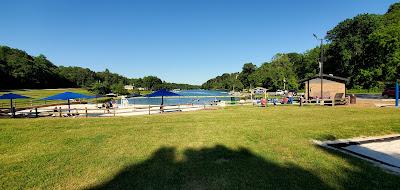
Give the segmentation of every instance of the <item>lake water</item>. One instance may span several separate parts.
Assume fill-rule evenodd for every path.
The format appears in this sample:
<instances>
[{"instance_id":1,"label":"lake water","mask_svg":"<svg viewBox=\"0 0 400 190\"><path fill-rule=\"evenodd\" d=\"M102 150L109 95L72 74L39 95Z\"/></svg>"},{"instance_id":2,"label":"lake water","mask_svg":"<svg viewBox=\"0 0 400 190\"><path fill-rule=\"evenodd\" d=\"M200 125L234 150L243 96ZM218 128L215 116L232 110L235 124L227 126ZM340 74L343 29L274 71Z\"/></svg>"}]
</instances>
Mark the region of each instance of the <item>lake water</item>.
<instances>
[{"instance_id":1,"label":"lake water","mask_svg":"<svg viewBox=\"0 0 400 190\"><path fill-rule=\"evenodd\" d=\"M182 95L178 97L164 97L164 105L168 105L189 104L199 105L210 104L214 101L216 100L225 101L231 101L231 96L226 91L208 90L184 90L175 92L176 93ZM134 98L129 98L128 100L129 104L144 105L160 105L161 103L161 97L154 97L150 98L146 97L136 97ZM234 98L234 100L239 100L236 98ZM225 97L220 97L223 96Z\"/></svg>"}]
</instances>

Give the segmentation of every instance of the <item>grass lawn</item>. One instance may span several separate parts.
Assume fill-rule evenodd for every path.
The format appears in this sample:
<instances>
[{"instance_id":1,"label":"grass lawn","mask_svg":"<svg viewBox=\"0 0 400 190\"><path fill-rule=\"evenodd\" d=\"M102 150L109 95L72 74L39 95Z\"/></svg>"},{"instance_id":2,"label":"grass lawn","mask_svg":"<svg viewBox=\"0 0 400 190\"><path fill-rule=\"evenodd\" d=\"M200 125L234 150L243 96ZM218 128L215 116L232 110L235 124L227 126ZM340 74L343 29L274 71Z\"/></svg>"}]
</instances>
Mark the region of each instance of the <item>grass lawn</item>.
<instances>
[{"instance_id":1,"label":"grass lawn","mask_svg":"<svg viewBox=\"0 0 400 190\"><path fill-rule=\"evenodd\" d=\"M90 92L85 89L81 88L66 88L64 89L36 89L16 90L12 90L4 91L0 92L0 94L9 93L14 93L30 97L29 99L18 99L14 100L14 104L15 103L17 108L34 106L46 104L51 103L64 103L67 101L49 101L39 100L41 99L49 96L68 91L90 95L92 95ZM8 100L0 100L0 108L9 108L10 106L10 101Z\"/></svg>"},{"instance_id":2,"label":"grass lawn","mask_svg":"<svg viewBox=\"0 0 400 190\"><path fill-rule=\"evenodd\" d=\"M239 106L216 110L144 116L105 118L49 118L27 119L0 119L0 189L145 189L332 189L400 189L400 177L386 172L368 162L343 154L322 149L312 144L311 139L331 139L400 133L400 115L399 110L384 108L330 107L311 106L307 107L293 107L289 106L279 107L259 108L247 106Z\"/></svg>"},{"instance_id":3,"label":"grass lawn","mask_svg":"<svg viewBox=\"0 0 400 190\"><path fill-rule=\"evenodd\" d=\"M345 92L348 94L382 94L383 90L375 89L369 90L371 89L350 89Z\"/></svg>"}]
</instances>

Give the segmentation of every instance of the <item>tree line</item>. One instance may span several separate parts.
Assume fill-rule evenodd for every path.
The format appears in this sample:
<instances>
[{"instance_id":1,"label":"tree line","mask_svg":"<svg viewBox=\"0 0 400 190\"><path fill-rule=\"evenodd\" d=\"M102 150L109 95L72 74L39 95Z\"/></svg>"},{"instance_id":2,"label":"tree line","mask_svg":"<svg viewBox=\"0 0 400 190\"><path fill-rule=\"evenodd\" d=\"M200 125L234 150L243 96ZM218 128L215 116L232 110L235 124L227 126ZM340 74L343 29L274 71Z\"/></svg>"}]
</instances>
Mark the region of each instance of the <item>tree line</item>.
<instances>
[{"instance_id":1,"label":"tree line","mask_svg":"<svg viewBox=\"0 0 400 190\"><path fill-rule=\"evenodd\" d=\"M357 89L381 90L386 85L392 85L396 80L400 78L400 3L395 3L389 7L388 11L384 15L370 14L360 14L353 18L347 19L341 22L332 29L328 31L325 37L326 44L323 46L324 64L324 73L342 77L349 78L348 88ZM239 89L255 87L263 87L274 90L283 88L284 82L288 87L288 89L297 89L303 87L297 81L308 77L317 75L319 73L320 47L316 47L301 53L279 53L274 56L271 61L263 63L258 67L251 63L244 64L241 72L235 73L226 73L209 80L202 85L202 88L209 89Z\"/></svg>"},{"instance_id":2,"label":"tree line","mask_svg":"<svg viewBox=\"0 0 400 190\"><path fill-rule=\"evenodd\" d=\"M112 92L120 94L126 94L131 93L124 89L124 85L132 85L136 88L144 88L149 90L168 89L196 89L201 87L199 86L186 84L172 83L166 82L155 76L146 76L142 78L130 78L111 72L107 69L98 73L87 68L72 66L67 67L63 66L56 66L43 55L36 56L32 56L21 50L4 46L0 46L0 89L29 89L33 88L37 89L44 88L56 88L79 87L87 88L97 94L104 94Z\"/></svg>"}]
</instances>

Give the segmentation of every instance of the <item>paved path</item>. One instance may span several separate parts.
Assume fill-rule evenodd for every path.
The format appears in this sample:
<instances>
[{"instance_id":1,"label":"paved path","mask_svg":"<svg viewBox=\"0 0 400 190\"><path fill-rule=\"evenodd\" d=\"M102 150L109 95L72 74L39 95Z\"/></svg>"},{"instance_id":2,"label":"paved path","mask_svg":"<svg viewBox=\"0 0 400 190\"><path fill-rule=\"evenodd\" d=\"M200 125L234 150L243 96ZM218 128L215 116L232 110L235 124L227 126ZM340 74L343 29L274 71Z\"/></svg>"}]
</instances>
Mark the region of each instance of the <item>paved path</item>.
<instances>
[{"instance_id":1,"label":"paved path","mask_svg":"<svg viewBox=\"0 0 400 190\"><path fill-rule=\"evenodd\" d=\"M392 140L394 141L382 142L376 142L357 145L353 145L345 147L343 148L363 155L391 164L400 168L400 140Z\"/></svg>"}]
</instances>

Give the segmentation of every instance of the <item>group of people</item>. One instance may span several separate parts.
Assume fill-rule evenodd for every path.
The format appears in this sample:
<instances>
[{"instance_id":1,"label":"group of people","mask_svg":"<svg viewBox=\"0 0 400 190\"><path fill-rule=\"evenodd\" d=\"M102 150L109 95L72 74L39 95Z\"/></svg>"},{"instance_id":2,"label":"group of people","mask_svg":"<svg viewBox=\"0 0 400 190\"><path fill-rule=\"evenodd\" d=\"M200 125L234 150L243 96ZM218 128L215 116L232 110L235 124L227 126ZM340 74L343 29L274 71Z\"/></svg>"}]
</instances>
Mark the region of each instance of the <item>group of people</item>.
<instances>
[{"instance_id":1,"label":"group of people","mask_svg":"<svg viewBox=\"0 0 400 190\"><path fill-rule=\"evenodd\" d=\"M261 102L261 106L265 107L270 100L273 104L275 107L278 103L283 104L293 104L294 102L294 96L293 92L288 92L287 96L284 97L279 101L277 97L275 97L271 99L261 99L260 104Z\"/></svg>"},{"instance_id":2,"label":"group of people","mask_svg":"<svg viewBox=\"0 0 400 190\"><path fill-rule=\"evenodd\" d=\"M102 104L102 108L104 108L109 109L113 107L113 103L111 101L107 101L109 102L106 102Z\"/></svg>"},{"instance_id":3,"label":"group of people","mask_svg":"<svg viewBox=\"0 0 400 190\"><path fill-rule=\"evenodd\" d=\"M112 106L116 103L115 102L109 101L108 102L104 102L101 106L101 108L105 108L106 109L108 113L110 113L110 109L114 107Z\"/></svg>"}]
</instances>

